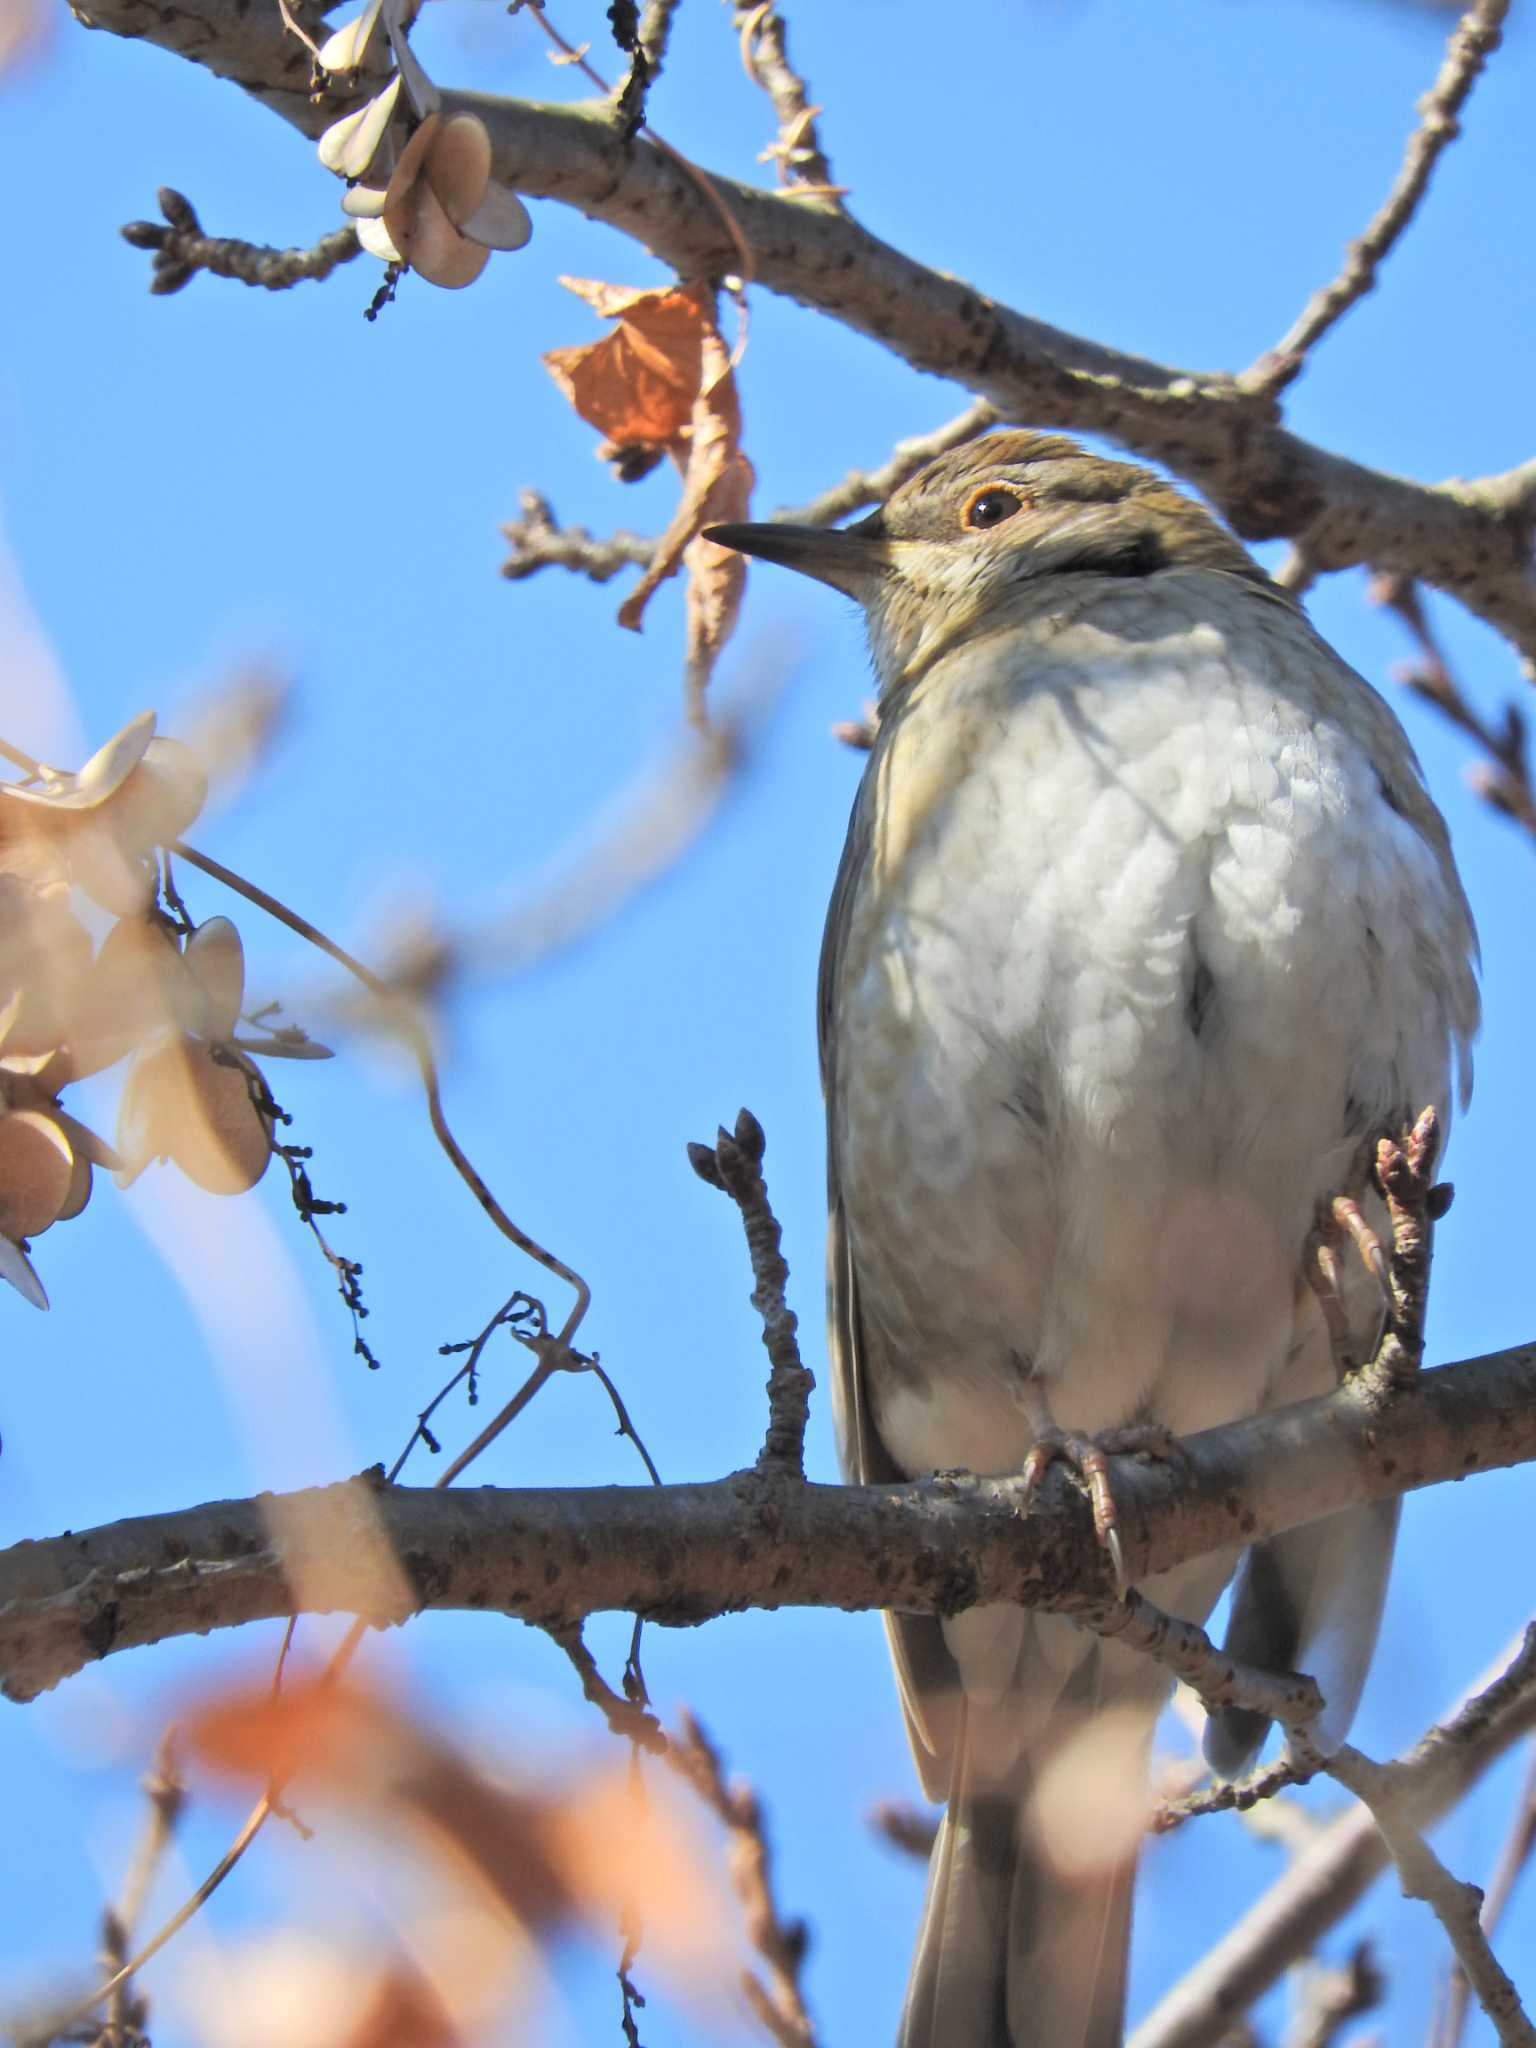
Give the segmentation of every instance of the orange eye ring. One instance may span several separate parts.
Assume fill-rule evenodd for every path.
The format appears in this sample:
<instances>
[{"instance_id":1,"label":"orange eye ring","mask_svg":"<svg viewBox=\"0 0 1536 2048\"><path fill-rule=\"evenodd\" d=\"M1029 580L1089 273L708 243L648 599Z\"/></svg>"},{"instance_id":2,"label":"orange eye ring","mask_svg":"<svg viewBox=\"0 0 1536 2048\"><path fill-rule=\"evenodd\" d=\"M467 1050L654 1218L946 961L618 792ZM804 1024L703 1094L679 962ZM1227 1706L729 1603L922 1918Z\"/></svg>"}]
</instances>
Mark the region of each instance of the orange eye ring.
<instances>
[{"instance_id":1,"label":"orange eye ring","mask_svg":"<svg viewBox=\"0 0 1536 2048\"><path fill-rule=\"evenodd\" d=\"M967 501L962 518L963 526L973 530L988 530L1005 522L1027 507L1030 501L1010 486L993 483L976 490Z\"/></svg>"}]
</instances>

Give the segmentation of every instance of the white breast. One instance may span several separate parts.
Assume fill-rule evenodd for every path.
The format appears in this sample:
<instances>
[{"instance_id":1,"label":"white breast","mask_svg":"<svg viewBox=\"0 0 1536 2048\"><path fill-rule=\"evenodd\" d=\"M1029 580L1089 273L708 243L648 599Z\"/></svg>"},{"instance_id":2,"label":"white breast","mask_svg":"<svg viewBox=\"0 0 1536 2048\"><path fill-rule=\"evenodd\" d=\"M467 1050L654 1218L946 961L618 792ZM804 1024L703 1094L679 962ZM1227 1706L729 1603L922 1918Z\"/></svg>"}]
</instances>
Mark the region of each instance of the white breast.
<instances>
[{"instance_id":1,"label":"white breast","mask_svg":"<svg viewBox=\"0 0 1536 2048\"><path fill-rule=\"evenodd\" d=\"M1446 1094L1452 1015L1467 981L1465 914L1437 853L1385 800L1367 751L1327 705L1362 685L1285 609L1226 578L1200 573L1111 586L1070 624L1038 619L949 657L898 710L870 772L880 778L878 820L835 979L839 1169L868 1337L870 1389L882 1438L904 1468L1013 1469L1031 1440L1017 1397L1025 1373L1046 1387L1058 1422L1091 1430L1144 1413L1186 1432L1260 1406L1295 1344L1300 1254L1317 1202L1345 1184L1364 1140Z\"/></svg>"}]
</instances>

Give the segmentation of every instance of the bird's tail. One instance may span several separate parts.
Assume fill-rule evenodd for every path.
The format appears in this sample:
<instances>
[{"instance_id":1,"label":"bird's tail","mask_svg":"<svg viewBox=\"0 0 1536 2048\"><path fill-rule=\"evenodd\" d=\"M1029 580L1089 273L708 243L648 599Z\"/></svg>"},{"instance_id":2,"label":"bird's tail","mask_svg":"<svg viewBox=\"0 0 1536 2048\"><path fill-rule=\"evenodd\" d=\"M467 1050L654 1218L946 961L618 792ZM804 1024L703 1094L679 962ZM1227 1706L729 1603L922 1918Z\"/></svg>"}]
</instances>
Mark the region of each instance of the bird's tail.
<instances>
[{"instance_id":1,"label":"bird's tail","mask_svg":"<svg viewBox=\"0 0 1536 2048\"><path fill-rule=\"evenodd\" d=\"M932 1851L924 1907L897 2048L1122 2048L1134 1863L1129 1858L1095 1869L1093 1856L1072 1859L1077 1868L1066 1872L1048 1854L1028 1816L1030 1785L1022 1760L1005 1785L976 1785L962 1731L949 1805Z\"/></svg>"}]
</instances>

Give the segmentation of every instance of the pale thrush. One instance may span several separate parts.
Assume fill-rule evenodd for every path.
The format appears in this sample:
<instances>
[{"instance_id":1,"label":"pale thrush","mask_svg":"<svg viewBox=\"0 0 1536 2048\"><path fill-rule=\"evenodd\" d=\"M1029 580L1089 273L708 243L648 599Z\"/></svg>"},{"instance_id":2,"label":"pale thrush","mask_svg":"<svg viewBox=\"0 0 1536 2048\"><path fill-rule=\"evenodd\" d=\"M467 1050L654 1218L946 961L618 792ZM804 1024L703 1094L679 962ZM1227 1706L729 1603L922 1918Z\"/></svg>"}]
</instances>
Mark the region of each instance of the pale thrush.
<instances>
[{"instance_id":1,"label":"pale thrush","mask_svg":"<svg viewBox=\"0 0 1536 2048\"><path fill-rule=\"evenodd\" d=\"M1156 476L1048 436L1006 432L942 456L858 524L838 532L778 524L714 529L714 539L826 581L863 605L880 686L878 729L853 812L823 947L820 1024L830 1150L830 1338L843 1467L852 1481L1019 1470L1040 1438L1154 1424L1183 1436L1331 1386L1338 1363L1305 1268L1318 1213L1341 1190L1364 1198L1375 1141L1447 1099L1477 1022L1473 926L1442 823L1398 719L1214 518ZM901 2048L1111 2048L1123 2038L1133 1843L1092 1796L1110 1786L1134 1833L1151 1727L1168 1688L1157 1667L1057 1616L992 1605L945 1619L893 1614L887 1624L906 1722L926 1792L945 1801L900 2034ZM1251 1662L1313 1672L1329 1701L1323 1740L1343 1738L1374 1643L1397 1520L1391 1507L1367 1506L1270 1542L1245 1560L1229 1638ZM1165 1609L1203 1621L1233 1571L1227 1555L1202 1559L1143 1587ZM1235 1714L1207 1730L1213 1762L1236 1771L1264 1731ZM1362 1270L1346 1296L1357 1350L1368 1350L1382 1301Z\"/></svg>"}]
</instances>

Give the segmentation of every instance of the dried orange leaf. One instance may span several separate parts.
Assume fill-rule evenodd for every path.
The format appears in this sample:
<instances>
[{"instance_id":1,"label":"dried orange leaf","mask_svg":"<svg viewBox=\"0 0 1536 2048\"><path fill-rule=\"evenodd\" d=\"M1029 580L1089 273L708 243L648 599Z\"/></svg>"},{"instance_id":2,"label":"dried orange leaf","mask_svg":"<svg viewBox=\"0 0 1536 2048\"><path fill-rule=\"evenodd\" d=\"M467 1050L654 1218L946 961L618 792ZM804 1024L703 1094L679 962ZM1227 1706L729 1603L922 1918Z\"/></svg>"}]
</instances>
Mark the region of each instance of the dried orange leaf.
<instances>
[{"instance_id":1,"label":"dried orange leaf","mask_svg":"<svg viewBox=\"0 0 1536 2048\"><path fill-rule=\"evenodd\" d=\"M747 561L738 552L720 547L699 533L689 542L682 559L687 572L685 689L690 718L697 724L704 723L703 697L719 656L735 628L746 583ZM746 520L755 475L747 458L738 451L710 494L705 524Z\"/></svg>"},{"instance_id":2,"label":"dried orange leaf","mask_svg":"<svg viewBox=\"0 0 1536 2048\"><path fill-rule=\"evenodd\" d=\"M564 278L560 281L603 315L620 321L614 333L594 345L550 351L541 359L580 416L613 441L675 446L688 431L703 372L703 342L712 322L712 292L704 285L661 291L614 287L594 281Z\"/></svg>"},{"instance_id":3,"label":"dried orange leaf","mask_svg":"<svg viewBox=\"0 0 1536 2048\"><path fill-rule=\"evenodd\" d=\"M703 527L719 520L740 518L746 510L753 481L753 470L740 449L740 408L729 351L717 329L711 323L701 343L703 379L692 410L682 497L671 524L659 541L651 563L618 612L618 623L638 632L649 597L660 584L676 572ZM711 586L700 593L690 620L690 674L697 662L701 676L705 676L733 626L742 584L711 562L708 570Z\"/></svg>"}]
</instances>

